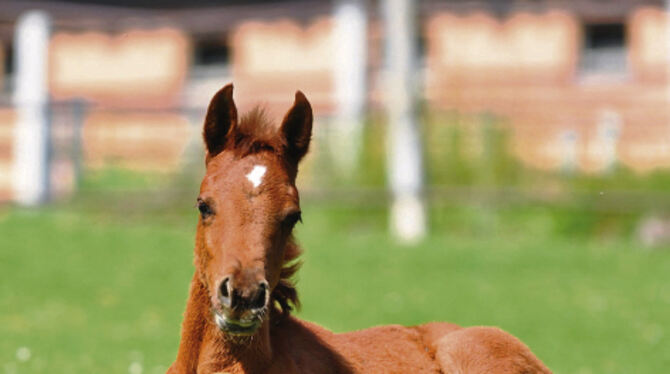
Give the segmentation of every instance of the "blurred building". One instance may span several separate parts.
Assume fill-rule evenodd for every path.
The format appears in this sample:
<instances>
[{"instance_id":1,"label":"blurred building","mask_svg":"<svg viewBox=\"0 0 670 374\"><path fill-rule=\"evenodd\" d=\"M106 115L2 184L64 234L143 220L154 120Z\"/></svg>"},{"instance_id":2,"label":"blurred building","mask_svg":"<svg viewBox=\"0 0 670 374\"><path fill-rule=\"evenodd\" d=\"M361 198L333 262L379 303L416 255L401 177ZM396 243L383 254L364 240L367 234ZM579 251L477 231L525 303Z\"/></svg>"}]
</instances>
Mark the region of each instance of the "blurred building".
<instances>
[{"instance_id":1,"label":"blurred building","mask_svg":"<svg viewBox=\"0 0 670 374\"><path fill-rule=\"evenodd\" d=\"M437 107L469 111L490 111L506 118L513 129L514 153L527 164L546 169L557 168L571 162L573 167L589 171L605 170L616 162L639 171L670 166L670 140L668 132L668 50L670 43L666 12L661 1L549 1L491 2L476 11L460 11L454 7L431 17L426 24L426 56L427 60L426 95Z\"/></svg>"},{"instance_id":2,"label":"blurred building","mask_svg":"<svg viewBox=\"0 0 670 374\"><path fill-rule=\"evenodd\" d=\"M142 169L175 169L190 139L197 136L204 109L211 95L226 82L235 81L238 104L243 111L255 102L263 102L276 117L290 104L295 88L305 91L320 117L328 117L336 110L334 73L337 62L333 15L334 2L301 0L273 1L101 1L0 1L0 169L0 198L8 196L14 114L11 102L15 22L18 16L29 9L42 9L52 17L48 87L52 101L52 125L55 185L67 191L77 173L71 154L81 151L85 167L98 167L113 164ZM600 172L618 164L641 171L670 166L670 135L668 105L668 56L670 31L663 1L657 0L516 0L444 1L426 0L418 2L420 33L417 81L430 110L494 114L511 132L511 150L528 166L545 169L569 168ZM383 29L379 20L379 1L366 2L368 11L367 96L368 109L375 110L383 95Z\"/></svg>"}]
</instances>

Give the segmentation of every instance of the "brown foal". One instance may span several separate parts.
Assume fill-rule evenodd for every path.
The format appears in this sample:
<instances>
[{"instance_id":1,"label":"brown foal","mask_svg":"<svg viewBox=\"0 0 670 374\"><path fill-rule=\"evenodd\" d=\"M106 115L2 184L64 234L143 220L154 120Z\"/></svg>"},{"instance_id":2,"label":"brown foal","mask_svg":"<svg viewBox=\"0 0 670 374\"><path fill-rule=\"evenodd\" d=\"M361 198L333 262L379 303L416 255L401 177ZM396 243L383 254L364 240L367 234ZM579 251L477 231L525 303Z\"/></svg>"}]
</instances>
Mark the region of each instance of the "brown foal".
<instances>
[{"instance_id":1,"label":"brown foal","mask_svg":"<svg viewBox=\"0 0 670 374\"><path fill-rule=\"evenodd\" d=\"M278 128L267 122L261 110L257 109L238 119L232 85L226 85L214 96L208 108L203 131L207 151L206 170L197 202L200 213L195 244L195 273L192 279L182 329L182 336L176 360L168 370L169 374L254 373L493 373L500 374L551 373L522 342L502 330L491 327L462 327L447 323L430 323L413 327L393 325L377 327L349 333L335 334L315 324L300 320L290 315L291 308L299 303L291 277L297 270L296 260L300 252L292 237L293 226L301 220L299 198L295 183L299 163L308 150L312 129L312 108L302 92L296 92L294 103Z\"/></svg>"}]
</instances>

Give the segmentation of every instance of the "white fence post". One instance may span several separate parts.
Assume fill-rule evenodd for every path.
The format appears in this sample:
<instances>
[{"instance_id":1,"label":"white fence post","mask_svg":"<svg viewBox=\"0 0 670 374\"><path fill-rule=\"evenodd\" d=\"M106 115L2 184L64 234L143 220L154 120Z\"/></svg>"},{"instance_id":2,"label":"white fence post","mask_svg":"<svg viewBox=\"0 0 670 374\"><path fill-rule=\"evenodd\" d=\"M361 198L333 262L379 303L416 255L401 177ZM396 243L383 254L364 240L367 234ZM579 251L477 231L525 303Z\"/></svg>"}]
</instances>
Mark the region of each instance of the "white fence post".
<instances>
[{"instance_id":1,"label":"white fence post","mask_svg":"<svg viewBox=\"0 0 670 374\"><path fill-rule=\"evenodd\" d=\"M415 37L415 2L411 0L386 0L382 3L385 22L386 48L385 55L386 67L386 103L389 125L388 130L387 149L389 180L393 196L391 212L391 230L396 237L405 242L415 242L423 238L426 232L426 214L422 195L424 178L420 136L417 123L415 102L416 90L413 78L415 73L416 52Z\"/></svg>"},{"instance_id":2,"label":"white fence post","mask_svg":"<svg viewBox=\"0 0 670 374\"><path fill-rule=\"evenodd\" d=\"M597 137L596 141L601 149L599 149L602 159L602 171L607 172L611 172L618 162L617 147L622 127L622 117L616 110L603 110L599 115L597 126Z\"/></svg>"},{"instance_id":3,"label":"white fence post","mask_svg":"<svg viewBox=\"0 0 670 374\"><path fill-rule=\"evenodd\" d=\"M48 64L48 47L50 32L50 17L42 11L30 11L21 15L17 21L14 40L15 52L15 86L13 100L17 112L14 136L13 157L13 194L16 202L23 205L36 205L45 201L49 196L49 132L47 106L48 102L47 76Z\"/></svg>"},{"instance_id":4,"label":"white fence post","mask_svg":"<svg viewBox=\"0 0 670 374\"><path fill-rule=\"evenodd\" d=\"M564 173L569 174L576 172L579 166L578 151L578 135L576 131L571 129L567 130L563 130L559 136L560 142L561 168Z\"/></svg>"},{"instance_id":5,"label":"white fence post","mask_svg":"<svg viewBox=\"0 0 670 374\"><path fill-rule=\"evenodd\" d=\"M335 61L333 74L336 105L336 112L329 136L331 154L340 175L349 175L357 166L362 146L362 134L366 96L367 40L367 16L365 0L336 0L334 14L335 25L334 29Z\"/></svg>"}]
</instances>

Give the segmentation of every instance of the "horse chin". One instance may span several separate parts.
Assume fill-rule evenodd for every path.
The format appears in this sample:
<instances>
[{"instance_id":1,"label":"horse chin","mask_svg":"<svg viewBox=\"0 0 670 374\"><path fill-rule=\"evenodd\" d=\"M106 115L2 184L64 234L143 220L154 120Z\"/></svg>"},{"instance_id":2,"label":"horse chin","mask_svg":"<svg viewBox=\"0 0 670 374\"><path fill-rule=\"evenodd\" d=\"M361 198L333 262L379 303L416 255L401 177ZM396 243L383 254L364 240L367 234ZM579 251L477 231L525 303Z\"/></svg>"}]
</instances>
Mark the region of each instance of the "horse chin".
<instances>
[{"instance_id":1,"label":"horse chin","mask_svg":"<svg viewBox=\"0 0 670 374\"><path fill-rule=\"evenodd\" d=\"M214 319L215 323L220 330L226 334L237 337L251 336L254 335L262 324L262 319L256 316L250 320L236 320L226 317L223 313L215 312L214 315Z\"/></svg>"}]
</instances>

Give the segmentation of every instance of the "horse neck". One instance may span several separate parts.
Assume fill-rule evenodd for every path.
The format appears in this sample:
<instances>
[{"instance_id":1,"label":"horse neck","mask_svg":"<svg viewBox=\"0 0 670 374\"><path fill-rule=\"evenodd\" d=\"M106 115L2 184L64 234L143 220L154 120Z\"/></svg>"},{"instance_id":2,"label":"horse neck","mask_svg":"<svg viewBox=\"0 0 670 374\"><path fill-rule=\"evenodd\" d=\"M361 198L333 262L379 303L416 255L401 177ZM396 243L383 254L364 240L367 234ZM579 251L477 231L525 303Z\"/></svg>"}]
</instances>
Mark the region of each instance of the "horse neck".
<instances>
[{"instance_id":1,"label":"horse neck","mask_svg":"<svg viewBox=\"0 0 670 374\"><path fill-rule=\"evenodd\" d=\"M182 326L182 334L177 359L174 365L177 373L195 374L199 367L205 366L217 370L235 367L241 368L241 372L252 372L259 371L263 365L269 364L272 354L270 339L270 316L253 336L244 338L238 341L226 337L211 321L210 304L207 290L196 272L191 282L189 296Z\"/></svg>"}]
</instances>

